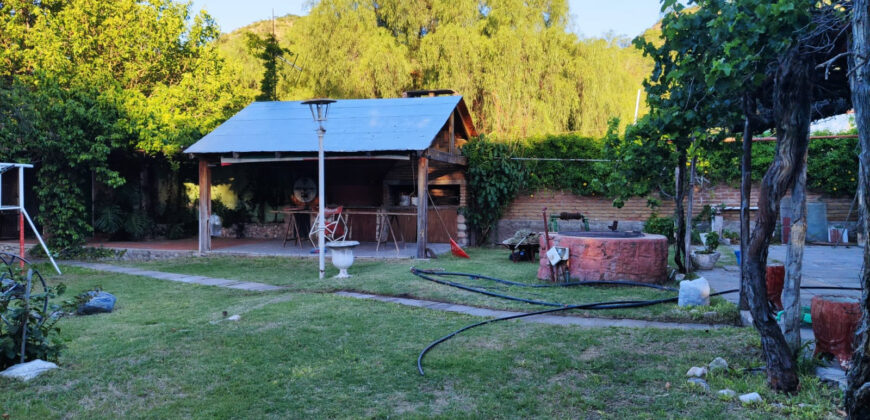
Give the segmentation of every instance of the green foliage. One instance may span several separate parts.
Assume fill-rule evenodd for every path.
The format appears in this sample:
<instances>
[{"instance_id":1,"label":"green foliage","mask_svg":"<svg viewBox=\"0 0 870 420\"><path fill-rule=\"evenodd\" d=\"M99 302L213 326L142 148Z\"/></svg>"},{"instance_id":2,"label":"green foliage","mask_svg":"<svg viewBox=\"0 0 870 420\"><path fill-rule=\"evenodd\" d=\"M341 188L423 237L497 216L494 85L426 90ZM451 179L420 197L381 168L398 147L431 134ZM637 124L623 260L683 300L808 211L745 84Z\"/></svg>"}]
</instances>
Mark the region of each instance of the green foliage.
<instances>
[{"instance_id":1,"label":"green foliage","mask_svg":"<svg viewBox=\"0 0 870 420\"><path fill-rule=\"evenodd\" d=\"M732 231L728 230L724 230L723 233L723 237L732 241L733 242L739 242L740 238L740 237L739 233Z\"/></svg>"},{"instance_id":2,"label":"green foliage","mask_svg":"<svg viewBox=\"0 0 870 420\"><path fill-rule=\"evenodd\" d=\"M705 245L705 249L701 253L711 254L717 251L720 243L720 239L718 233L714 232L710 232L706 234Z\"/></svg>"},{"instance_id":3,"label":"green foliage","mask_svg":"<svg viewBox=\"0 0 870 420\"><path fill-rule=\"evenodd\" d=\"M858 160L858 148L857 139L846 138L842 139L810 139L807 164L807 188L812 191L831 195L837 197L849 197L854 196L857 186ZM739 184L741 146L740 142L722 143L722 148L710 151L699 161L699 174L712 182L723 182L735 185ZM760 181L773 160L776 147L775 142L754 142L752 154L752 181Z\"/></svg>"},{"instance_id":4,"label":"green foliage","mask_svg":"<svg viewBox=\"0 0 870 420\"><path fill-rule=\"evenodd\" d=\"M173 159L187 145L200 138L247 102L249 96L229 76L213 42L219 33L213 21L207 14L189 15L190 4L179 4L170 0L97 2L86 0L0 3L0 27L4 28L0 50L0 160L36 163L37 182L35 188L39 206L38 218L53 249L62 250L80 246L91 233L85 195L93 172L97 182L113 188L125 182L108 164L110 154L141 153ZM135 234L142 233L143 218L124 223ZM117 220L103 218L104 228L117 229Z\"/></svg>"},{"instance_id":5,"label":"green foliage","mask_svg":"<svg viewBox=\"0 0 870 420\"><path fill-rule=\"evenodd\" d=\"M598 168L595 162L583 161L562 161L531 160L523 161L528 177L524 188L532 191L542 189L567 190L579 195L597 195L602 192L594 188L595 181L598 177ZM536 137L524 140L518 147L517 153L522 157L550 159L601 159L602 148L601 140L569 134Z\"/></svg>"},{"instance_id":6,"label":"green foliage","mask_svg":"<svg viewBox=\"0 0 870 420\"><path fill-rule=\"evenodd\" d=\"M643 231L647 233L663 235L667 238L669 243L673 243L674 241L675 223L673 217L659 217L657 213L653 212L649 216L644 225Z\"/></svg>"},{"instance_id":7,"label":"green foliage","mask_svg":"<svg viewBox=\"0 0 870 420\"><path fill-rule=\"evenodd\" d=\"M59 336L59 329L55 323L63 316L59 306L51 303L51 299L63 293L66 287L62 284L43 289L39 274L31 269L20 269L16 266L9 266L11 272L3 272L0 276L0 312L3 320L0 324L0 370L20 362L21 354L22 334L26 328L25 361L40 359L51 361L57 361L60 352L64 347ZM28 279L32 283L27 304L24 299L27 289Z\"/></svg>"},{"instance_id":8,"label":"green foliage","mask_svg":"<svg viewBox=\"0 0 870 420\"><path fill-rule=\"evenodd\" d=\"M468 223L478 234L478 242L483 242L521 187L525 174L522 164L509 158L513 155L507 145L487 141L483 136L470 140L462 149L463 155L467 157L469 166L467 173L468 193L468 206L462 210Z\"/></svg>"},{"instance_id":9,"label":"green foliage","mask_svg":"<svg viewBox=\"0 0 870 420\"><path fill-rule=\"evenodd\" d=\"M263 77L260 83L260 93L255 99L258 101L274 101L278 100L277 90L278 84L278 71L279 61L282 57L284 60L291 59L294 54L288 49L280 46L274 34L269 34L262 38L252 33L246 33L246 37L247 45L252 55L260 60L264 68Z\"/></svg>"},{"instance_id":10,"label":"green foliage","mask_svg":"<svg viewBox=\"0 0 870 420\"><path fill-rule=\"evenodd\" d=\"M244 224L250 221L250 215L246 206L241 200L237 203L235 208L229 208L220 201L219 197L215 197L212 201L212 212L220 217L222 226L228 229L233 229L237 238L243 237L244 231Z\"/></svg>"},{"instance_id":11,"label":"green foliage","mask_svg":"<svg viewBox=\"0 0 870 420\"><path fill-rule=\"evenodd\" d=\"M63 301L62 308L66 313L74 314L78 312L80 307L88 302L97 294L103 290L101 286L98 285L90 289L83 291L72 298Z\"/></svg>"},{"instance_id":12,"label":"green foliage","mask_svg":"<svg viewBox=\"0 0 870 420\"><path fill-rule=\"evenodd\" d=\"M612 161L599 164L597 168L601 176L596 182L595 187L614 199L614 206L621 208L625 200L632 197L647 196L659 191L671 191L670 186L674 185L674 175L673 168L678 164L674 144L663 138L657 128L648 116L626 129L624 136L620 137L616 130L618 122L612 121L604 142L602 156ZM647 203L655 203L655 197L649 197Z\"/></svg>"}]
</instances>

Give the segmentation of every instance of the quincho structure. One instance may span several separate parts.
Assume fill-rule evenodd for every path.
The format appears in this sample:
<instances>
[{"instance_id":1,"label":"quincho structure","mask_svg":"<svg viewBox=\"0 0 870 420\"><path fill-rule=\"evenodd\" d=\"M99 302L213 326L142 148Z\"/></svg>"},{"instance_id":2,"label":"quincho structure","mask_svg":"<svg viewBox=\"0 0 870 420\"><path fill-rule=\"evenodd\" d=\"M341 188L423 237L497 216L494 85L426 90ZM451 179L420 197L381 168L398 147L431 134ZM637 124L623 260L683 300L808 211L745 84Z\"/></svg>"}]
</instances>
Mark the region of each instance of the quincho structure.
<instances>
[{"instance_id":1,"label":"quincho structure","mask_svg":"<svg viewBox=\"0 0 870 420\"><path fill-rule=\"evenodd\" d=\"M339 99L331 105L324 140L325 162L325 194L328 207L342 207L352 223L350 239L365 242L378 238L377 212L391 213L397 234L409 239L416 238L416 257L425 259L428 242L447 242L451 235L462 244L467 242L465 223L457 209L465 204L466 189L465 176L466 158L459 152L462 145L477 134L465 101L451 90L405 92L404 98L366 99ZM260 165L286 182L316 180L318 138L309 108L300 101L253 102L184 151L199 160L199 253L211 251L211 189L212 171L231 170L230 165ZM262 181L276 186L279 180L273 178ZM429 210L433 202L437 205L438 213Z\"/></svg>"}]
</instances>

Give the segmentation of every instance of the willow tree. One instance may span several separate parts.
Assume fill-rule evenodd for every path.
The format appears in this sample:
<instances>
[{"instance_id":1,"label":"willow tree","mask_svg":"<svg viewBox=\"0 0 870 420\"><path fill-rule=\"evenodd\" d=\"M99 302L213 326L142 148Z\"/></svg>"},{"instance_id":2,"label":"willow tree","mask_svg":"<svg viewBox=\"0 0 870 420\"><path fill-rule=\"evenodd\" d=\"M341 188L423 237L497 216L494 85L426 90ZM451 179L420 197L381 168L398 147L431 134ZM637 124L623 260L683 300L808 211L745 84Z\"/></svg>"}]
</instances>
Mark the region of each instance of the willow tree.
<instances>
[{"instance_id":1,"label":"willow tree","mask_svg":"<svg viewBox=\"0 0 870 420\"><path fill-rule=\"evenodd\" d=\"M365 3L349 0L325 0L318 3L305 18L299 20L292 29L293 37L287 47L304 57L304 70L298 77L297 87L290 96L297 98L308 98L316 96L345 98L396 97L412 86L412 66L407 47L399 42L389 30L379 25L378 17L374 3Z\"/></svg>"},{"instance_id":2,"label":"willow tree","mask_svg":"<svg viewBox=\"0 0 870 420\"><path fill-rule=\"evenodd\" d=\"M278 18L278 43L296 53L298 69L282 67L292 82L278 82L277 96L281 98L307 98L315 96L350 98L399 96L404 90L451 88L464 96L481 131L506 139L558 132L577 131L584 135L600 136L605 133L608 120L614 116L627 123L633 119L636 93L652 64L623 40L581 40L569 30L568 1L470 0L397 0L377 1L325 0L315 4L308 16ZM240 39L235 33L221 36L220 46L231 59L241 61ZM262 68L243 61L241 66L262 75ZM249 30L263 32L267 24L254 24ZM241 75L246 86L252 86L252 77Z\"/></svg>"}]
</instances>

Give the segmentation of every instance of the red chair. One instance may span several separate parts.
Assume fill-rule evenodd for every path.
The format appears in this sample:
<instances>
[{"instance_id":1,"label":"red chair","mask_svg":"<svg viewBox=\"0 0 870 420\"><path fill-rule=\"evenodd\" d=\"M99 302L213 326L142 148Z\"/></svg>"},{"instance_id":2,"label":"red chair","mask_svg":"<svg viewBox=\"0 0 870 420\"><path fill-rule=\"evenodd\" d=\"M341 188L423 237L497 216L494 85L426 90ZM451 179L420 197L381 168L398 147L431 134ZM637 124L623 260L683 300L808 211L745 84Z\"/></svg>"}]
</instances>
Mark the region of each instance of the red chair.
<instances>
[{"instance_id":1,"label":"red chair","mask_svg":"<svg viewBox=\"0 0 870 420\"><path fill-rule=\"evenodd\" d=\"M347 235L348 229L346 216L342 214L343 206L339 206L335 208L324 208L324 220L325 228L324 237L326 242L344 240ZM314 247L318 247L317 238L318 240L319 214L310 228L309 239Z\"/></svg>"}]
</instances>

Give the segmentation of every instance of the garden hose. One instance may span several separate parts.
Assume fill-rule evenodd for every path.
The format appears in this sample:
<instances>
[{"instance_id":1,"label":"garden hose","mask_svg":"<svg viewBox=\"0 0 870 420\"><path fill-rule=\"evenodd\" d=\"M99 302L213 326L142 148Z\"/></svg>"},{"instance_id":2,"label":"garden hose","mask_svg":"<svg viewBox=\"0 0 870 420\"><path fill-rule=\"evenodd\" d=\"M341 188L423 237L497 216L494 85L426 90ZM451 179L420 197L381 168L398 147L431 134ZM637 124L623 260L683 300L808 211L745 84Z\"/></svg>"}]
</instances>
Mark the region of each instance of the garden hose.
<instances>
[{"instance_id":1,"label":"garden hose","mask_svg":"<svg viewBox=\"0 0 870 420\"><path fill-rule=\"evenodd\" d=\"M466 277L472 279L480 279L493 281L504 284L522 287L537 288L569 287L578 286L595 286L604 285L645 287L670 291L679 291L675 288L647 283L623 281L587 281L551 284L530 284L506 280L488 276L470 273L450 272L438 270L433 270L419 269L412 267L411 272L419 276L418 273L441 276L449 276Z\"/></svg>"},{"instance_id":2,"label":"garden hose","mask_svg":"<svg viewBox=\"0 0 870 420\"><path fill-rule=\"evenodd\" d=\"M637 308L678 301L678 297L649 300L633 301L611 301L569 305L552 302L538 301L500 294L450 281L436 278L430 276L454 276L488 280L500 283L525 287L556 287L612 285L651 287L666 291L678 291L669 287L633 282L597 281L566 283L550 285L531 285L477 274L448 272L437 270L423 270L412 267L410 271L415 275L426 280L460 289L495 297L516 301L547 306L556 306L554 308L490 319L465 326L432 342L421 351L417 360L417 369L421 376L425 375L422 363L426 354L438 345L464 332L477 327L497 322L533 316L572 310L595 310ZM800 289L863 290L860 288L831 286L804 286ZM739 288L710 294L710 297L739 292Z\"/></svg>"}]
</instances>

